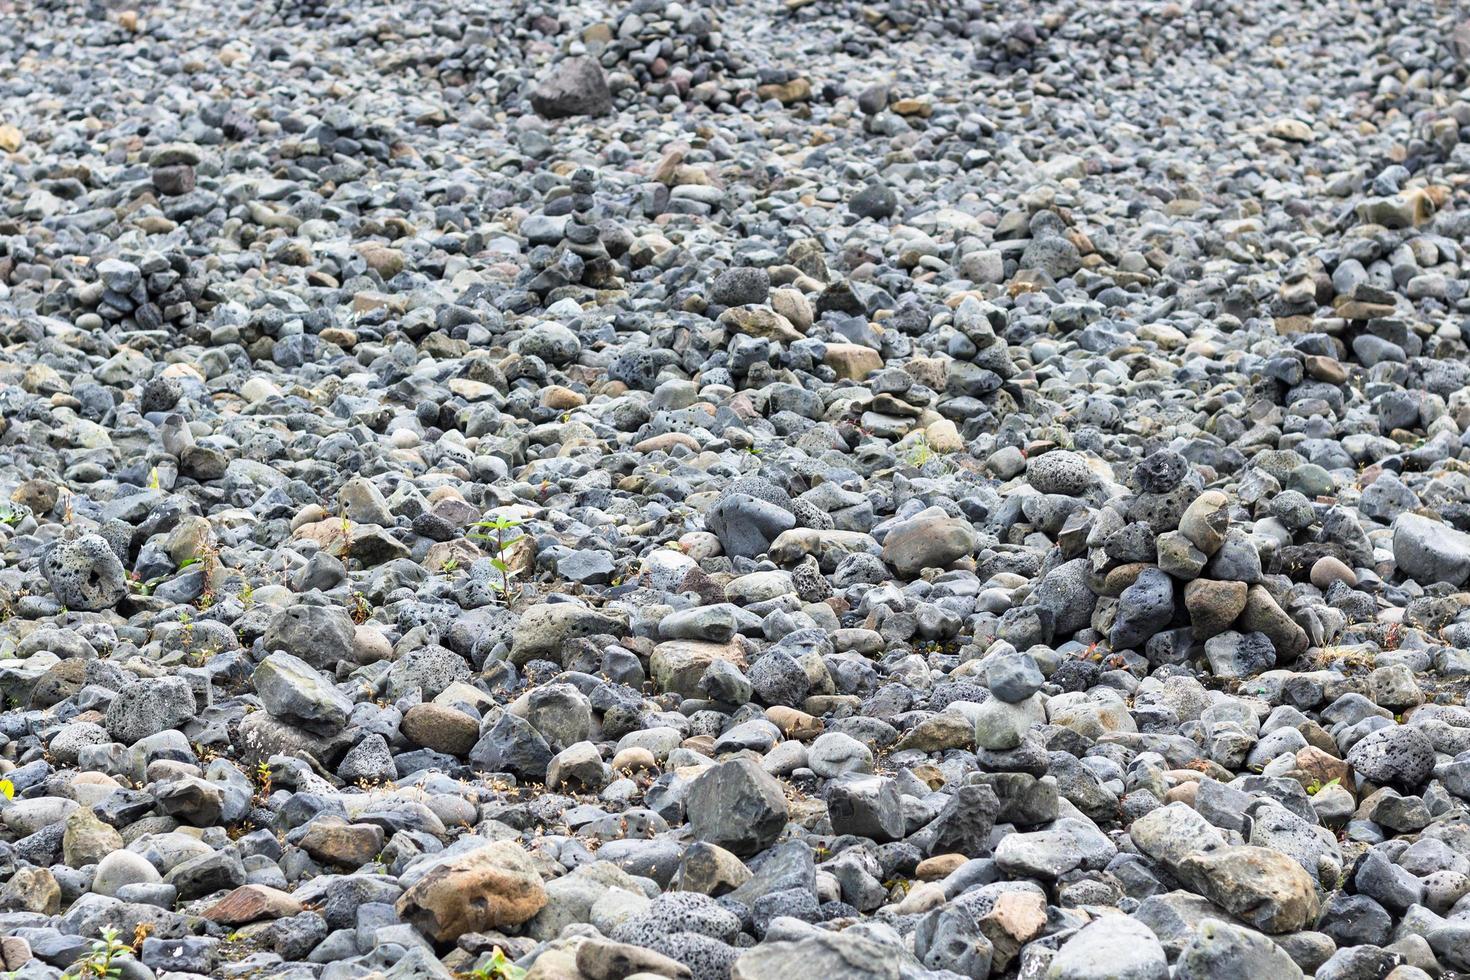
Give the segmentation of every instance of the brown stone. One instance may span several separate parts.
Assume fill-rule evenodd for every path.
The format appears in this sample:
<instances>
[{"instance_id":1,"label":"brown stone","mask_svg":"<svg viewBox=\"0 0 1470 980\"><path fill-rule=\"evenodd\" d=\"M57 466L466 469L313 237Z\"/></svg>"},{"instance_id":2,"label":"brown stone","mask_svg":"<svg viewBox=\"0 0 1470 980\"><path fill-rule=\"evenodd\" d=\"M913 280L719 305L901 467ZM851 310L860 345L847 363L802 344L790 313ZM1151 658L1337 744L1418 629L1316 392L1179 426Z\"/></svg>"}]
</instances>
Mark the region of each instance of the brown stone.
<instances>
[{"instance_id":1,"label":"brown stone","mask_svg":"<svg viewBox=\"0 0 1470 980\"><path fill-rule=\"evenodd\" d=\"M0 937L0 967L10 971L16 971L34 958L31 948L27 940L17 936Z\"/></svg>"},{"instance_id":2,"label":"brown stone","mask_svg":"<svg viewBox=\"0 0 1470 980\"><path fill-rule=\"evenodd\" d=\"M586 404L586 397L568 387L553 385L546 388L542 391L541 398L542 405L553 410L563 411L581 407Z\"/></svg>"},{"instance_id":3,"label":"brown stone","mask_svg":"<svg viewBox=\"0 0 1470 980\"><path fill-rule=\"evenodd\" d=\"M381 852L385 841L385 834L381 827L370 824L351 824L338 818L324 817L313 821L298 844L316 860L335 865L358 867L371 861Z\"/></svg>"},{"instance_id":4,"label":"brown stone","mask_svg":"<svg viewBox=\"0 0 1470 980\"><path fill-rule=\"evenodd\" d=\"M738 856L717 845L702 841L695 841L689 846L682 857L675 881L675 886L678 890L696 892L716 897L730 893L749 881L754 876Z\"/></svg>"},{"instance_id":5,"label":"brown stone","mask_svg":"<svg viewBox=\"0 0 1470 980\"><path fill-rule=\"evenodd\" d=\"M467 754L479 739L479 725L476 719L457 709L434 703L414 704L405 714L401 726L404 735L415 744L435 751L458 756Z\"/></svg>"},{"instance_id":6,"label":"brown stone","mask_svg":"<svg viewBox=\"0 0 1470 980\"><path fill-rule=\"evenodd\" d=\"M1323 355L1307 355L1303 362L1305 373L1318 380L1337 385L1345 384L1348 379L1348 371L1337 359Z\"/></svg>"},{"instance_id":7,"label":"brown stone","mask_svg":"<svg viewBox=\"0 0 1470 980\"><path fill-rule=\"evenodd\" d=\"M1244 609L1247 601L1248 587L1244 582L1196 579L1187 583L1184 588L1184 599L1196 639L1205 640L1226 631Z\"/></svg>"},{"instance_id":8,"label":"brown stone","mask_svg":"<svg viewBox=\"0 0 1470 980\"><path fill-rule=\"evenodd\" d=\"M1197 853L1184 857L1179 871L1189 880L1199 883L1201 890L1213 903L1257 929L1272 935L1300 931L1315 922L1319 909L1319 901L1312 879L1297 861L1281 853L1263 847L1235 846L1208 853Z\"/></svg>"},{"instance_id":9,"label":"brown stone","mask_svg":"<svg viewBox=\"0 0 1470 980\"><path fill-rule=\"evenodd\" d=\"M766 717L781 730L786 738L804 741L814 738L824 731L825 725L821 719L805 712L786 706L773 706L766 709Z\"/></svg>"},{"instance_id":10,"label":"brown stone","mask_svg":"<svg viewBox=\"0 0 1470 980\"><path fill-rule=\"evenodd\" d=\"M835 371L839 379L862 381L870 373L880 370L883 366L882 358L878 351L863 345L839 343L827 343L824 363Z\"/></svg>"},{"instance_id":11,"label":"brown stone","mask_svg":"<svg viewBox=\"0 0 1470 980\"><path fill-rule=\"evenodd\" d=\"M1269 592L1262 585L1253 585L1248 589L1246 605L1239 619L1241 630L1261 632L1270 638L1277 651L1279 660L1294 658L1303 655L1310 646L1310 641L1304 629L1293 620L1279 605Z\"/></svg>"},{"instance_id":12,"label":"brown stone","mask_svg":"<svg viewBox=\"0 0 1470 980\"><path fill-rule=\"evenodd\" d=\"M714 660L726 660L742 670L746 667L743 649L737 639L725 644L688 640L671 640L660 643L654 648L650 660L650 674L660 690L676 692L686 697L703 697L697 683Z\"/></svg>"},{"instance_id":13,"label":"brown stone","mask_svg":"<svg viewBox=\"0 0 1470 980\"><path fill-rule=\"evenodd\" d=\"M302 905L298 900L285 892L259 884L246 884L236 888L202 913L203 918L228 926L242 925L262 920L288 917L302 912Z\"/></svg>"},{"instance_id":14,"label":"brown stone","mask_svg":"<svg viewBox=\"0 0 1470 980\"><path fill-rule=\"evenodd\" d=\"M0 909L36 913L50 916L57 915L60 910L61 892L59 884L49 869L25 867L15 871L0 891Z\"/></svg>"},{"instance_id":15,"label":"brown stone","mask_svg":"<svg viewBox=\"0 0 1470 980\"><path fill-rule=\"evenodd\" d=\"M992 969L998 972L1005 970L1024 945L1039 936L1047 924L1047 904L1045 895L1037 891L1007 891L997 896L991 910L978 918L980 930L991 942L993 948Z\"/></svg>"},{"instance_id":16,"label":"brown stone","mask_svg":"<svg viewBox=\"0 0 1470 980\"><path fill-rule=\"evenodd\" d=\"M1335 779L1347 789L1352 790L1351 767L1347 762L1315 746L1310 745L1297 751L1295 757L1297 768L1311 776L1311 780L1320 785L1326 785Z\"/></svg>"},{"instance_id":17,"label":"brown stone","mask_svg":"<svg viewBox=\"0 0 1470 980\"><path fill-rule=\"evenodd\" d=\"M398 915L438 942L451 942L467 932L486 932L517 926L529 920L547 904L547 896L539 874L519 844L509 841L493 841L468 853L456 854L435 860L397 902Z\"/></svg>"},{"instance_id":18,"label":"brown stone","mask_svg":"<svg viewBox=\"0 0 1470 980\"><path fill-rule=\"evenodd\" d=\"M788 342L800 341L804 335L785 317L771 309L755 306L727 308L720 316L718 322L729 329L755 337Z\"/></svg>"},{"instance_id":19,"label":"brown stone","mask_svg":"<svg viewBox=\"0 0 1470 980\"><path fill-rule=\"evenodd\" d=\"M927 752L935 752L951 749L974 747L974 725L959 715L941 712L925 719L903 735L894 747L896 751L911 749Z\"/></svg>"},{"instance_id":20,"label":"brown stone","mask_svg":"<svg viewBox=\"0 0 1470 980\"><path fill-rule=\"evenodd\" d=\"M939 881L949 876L969 859L966 855L958 853L948 853L933 856L923 860L917 865L915 876L919 881Z\"/></svg>"},{"instance_id":21,"label":"brown stone","mask_svg":"<svg viewBox=\"0 0 1470 980\"><path fill-rule=\"evenodd\" d=\"M386 281L404 270L405 260L402 253L377 243L367 242L357 246L358 252L370 268L377 272Z\"/></svg>"},{"instance_id":22,"label":"brown stone","mask_svg":"<svg viewBox=\"0 0 1470 980\"><path fill-rule=\"evenodd\" d=\"M108 853L124 848L124 841L116 829L100 820L89 807L82 806L75 810L67 817L63 835L63 853L65 862L69 867L76 868L99 863Z\"/></svg>"}]
</instances>

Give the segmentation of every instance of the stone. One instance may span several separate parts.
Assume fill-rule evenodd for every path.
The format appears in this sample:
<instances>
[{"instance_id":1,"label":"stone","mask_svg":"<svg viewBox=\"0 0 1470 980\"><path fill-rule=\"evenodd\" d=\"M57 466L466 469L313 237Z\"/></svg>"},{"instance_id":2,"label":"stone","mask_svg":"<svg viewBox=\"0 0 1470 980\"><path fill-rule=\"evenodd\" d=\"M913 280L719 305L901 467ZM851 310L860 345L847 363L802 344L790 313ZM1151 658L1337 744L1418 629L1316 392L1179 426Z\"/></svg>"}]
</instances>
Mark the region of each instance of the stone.
<instances>
[{"instance_id":1,"label":"stone","mask_svg":"<svg viewBox=\"0 0 1470 980\"><path fill-rule=\"evenodd\" d=\"M350 823L337 817L325 816L311 821L299 841L300 847L317 860L327 864L354 868L370 862L382 851L385 835L382 828L372 824Z\"/></svg>"},{"instance_id":2,"label":"stone","mask_svg":"<svg viewBox=\"0 0 1470 980\"><path fill-rule=\"evenodd\" d=\"M113 739L125 745L132 745L142 739L164 731L178 728L195 717L198 708L192 687L182 677L164 677L147 681L138 681L124 685L109 705L103 723Z\"/></svg>"},{"instance_id":3,"label":"stone","mask_svg":"<svg viewBox=\"0 0 1470 980\"><path fill-rule=\"evenodd\" d=\"M1027 459L1026 478L1031 487L1043 494L1057 494L1074 497L1080 496L1096 481L1084 458L1075 453L1059 449Z\"/></svg>"},{"instance_id":4,"label":"stone","mask_svg":"<svg viewBox=\"0 0 1470 980\"><path fill-rule=\"evenodd\" d=\"M685 805L689 824L695 839L719 846L739 856L751 855L767 848L776 841L788 820L788 807L778 782L748 758L737 758L710 768L696 778L690 786Z\"/></svg>"},{"instance_id":5,"label":"stone","mask_svg":"<svg viewBox=\"0 0 1470 980\"><path fill-rule=\"evenodd\" d=\"M1201 921L1180 954L1175 969L1176 980L1254 980L1261 977L1280 977L1284 980L1297 980L1305 975L1282 947L1261 933L1212 918L1206 918Z\"/></svg>"},{"instance_id":6,"label":"stone","mask_svg":"<svg viewBox=\"0 0 1470 980\"><path fill-rule=\"evenodd\" d=\"M915 575L923 568L945 568L972 552L975 544L974 531L967 522L926 511L889 531L883 542L883 559L901 575L907 577Z\"/></svg>"},{"instance_id":7,"label":"stone","mask_svg":"<svg viewBox=\"0 0 1470 980\"><path fill-rule=\"evenodd\" d=\"M621 620L573 602L561 602L534 605L525 610L516 626L511 644L511 661L518 666L535 659L548 659L559 660L562 646L566 641L597 634L623 635L627 625Z\"/></svg>"},{"instance_id":8,"label":"stone","mask_svg":"<svg viewBox=\"0 0 1470 980\"><path fill-rule=\"evenodd\" d=\"M1179 532L1207 556L1212 556L1223 544L1230 525L1229 499L1222 491L1212 490L1199 495L1185 510L1179 521Z\"/></svg>"},{"instance_id":9,"label":"stone","mask_svg":"<svg viewBox=\"0 0 1470 980\"><path fill-rule=\"evenodd\" d=\"M1394 520L1392 542L1394 559L1399 571L1422 584L1443 582L1459 586L1470 580L1470 535L1418 514L1404 513Z\"/></svg>"},{"instance_id":10,"label":"stone","mask_svg":"<svg viewBox=\"0 0 1470 980\"><path fill-rule=\"evenodd\" d=\"M1170 976L1167 958L1163 947L1150 929L1138 921L1122 915L1105 915L1086 925L1062 945L1046 970L1047 980L1099 980L1106 977L1121 980L1165 980Z\"/></svg>"},{"instance_id":11,"label":"stone","mask_svg":"<svg viewBox=\"0 0 1470 980\"><path fill-rule=\"evenodd\" d=\"M267 711L283 720L311 729L331 733L341 730L352 710L352 701L341 693L306 662L290 654L277 652L269 655L255 668L251 681Z\"/></svg>"},{"instance_id":12,"label":"stone","mask_svg":"<svg viewBox=\"0 0 1470 980\"><path fill-rule=\"evenodd\" d=\"M1189 615L1195 639L1206 641L1228 629L1245 609L1248 592L1247 583L1198 578L1186 583L1183 592L1184 603Z\"/></svg>"},{"instance_id":13,"label":"stone","mask_svg":"<svg viewBox=\"0 0 1470 980\"><path fill-rule=\"evenodd\" d=\"M1173 615L1174 591L1171 579L1156 568L1146 568L1128 588L1124 589L1119 598L1119 612L1109 636L1109 643L1114 649L1139 648L1155 633L1167 625Z\"/></svg>"},{"instance_id":14,"label":"stone","mask_svg":"<svg viewBox=\"0 0 1470 980\"><path fill-rule=\"evenodd\" d=\"M1435 763L1433 746L1424 734L1411 726L1391 726L1373 731L1354 744L1345 756L1346 760L1359 775L1375 783L1413 790L1422 785L1432 771Z\"/></svg>"},{"instance_id":15,"label":"stone","mask_svg":"<svg viewBox=\"0 0 1470 980\"><path fill-rule=\"evenodd\" d=\"M1276 650L1269 637L1262 633L1241 633L1231 630L1209 638L1205 644L1205 652L1212 672L1216 677L1240 679L1253 676L1275 667L1277 657Z\"/></svg>"},{"instance_id":16,"label":"stone","mask_svg":"<svg viewBox=\"0 0 1470 980\"><path fill-rule=\"evenodd\" d=\"M685 851L681 859L676 880L679 889L717 897L731 892L752 879L752 873L737 856L721 847L706 842L698 841L691 844ZM854 780L859 780L867 777L850 777ZM900 835L903 829L901 823L898 828Z\"/></svg>"},{"instance_id":17,"label":"stone","mask_svg":"<svg viewBox=\"0 0 1470 980\"><path fill-rule=\"evenodd\" d=\"M872 771L873 757L871 750L851 736L841 732L828 732L817 737L808 749L808 765L819 777L832 778L848 772L864 773Z\"/></svg>"},{"instance_id":18,"label":"stone","mask_svg":"<svg viewBox=\"0 0 1470 980\"><path fill-rule=\"evenodd\" d=\"M60 912L62 894L61 888L52 872L45 868L24 867L16 870L0 888L0 909L54 916Z\"/></svg>"},{"instance_id":19,"label":"stone","mask_svg":"<svg viewBox=\"0 0 1470 980\"><path fill-rule=\"evenodd\" d=\"M819 976L832 980L898 980L904 960L899 947L881 944L861 936L816 932L804 938L763 943L741 954L729 971L730 980L761 980L765 978L785 976Z\"/></svg>"},{"instance_id":20,"label":"stone","mask_svg":"<svg viewBox=\"0 0 1470 980\"><path fill-rule=\"evenodd\" d=\"M1237 846L1186 856L1180 864L1181 871L1199 884L1206 897L1227 912L1259 930L1272 935L1297 931L1316 921L1319 905L1314 883L1300 864L1273 850L1249 846Z\"/></svg>"},{"instance_id":21,"label":"stone","mask_svg":"<svg viewBox=\"0 0 1470 980\"><path fill-rule=\"evenodd\" d=\"M1263 586L1253 585L1248 591L1246 605L1237 622L1242 632L1257 632L1265 635L1275 648L1279 659L1289 659L1299 657L1307 651L1310 641L1304 629L1290 618Z\"/></svg>"},{"instance_id":22,"label":"stone","mask_svg":"<svg viewBox=\"0 0 1470 980\"><path fill-rule=\"evenodd\" d=\"M479 723L463 711L443 705L431 703L421 703L412 706L405 712L401 726L403 733L413 744L455 756L463 756L469 753L479 739Z\"/></svg>"},{"instance_id":23,"label":"stone","mask_svg":"<svg viewBox=\"0 0 1470 980\"><path fill-rule=\"evenodd\" d=\"M828 783L825 791L828 813L835 833L852 834L881 842L897 840L903 837L906 827L901 797L892 779L858 773L846 773Z\"/></svg>"},{"instance_id":24,"label":"stone","mask_svg":"<svg viewBox=\"0 0 1470 980\"><path fill-rule=\"evenodd\" d=\"M59 543L43 560L42 569L58 602L68 609L81 612L111 609L129 594L123 565L107 541L97 534L85 534L72 541Z\"/></svg>"},{"instance_id":25,"label":"stone","mask_svg":"<svg viewBox=\"0 0 1470 980\"><path fill-rule=\"evenodd\" d=\"M152 863L140 855L128 850L116 849L101 857L93 879L92 891L100 895L116 896L119 889L132 884L153 884L162 881L162 877Z\"/></svg>"},{"instance_id":26,"label":"stone","mask_svg":"<svg viewBox=\"0 0 1470 980\"><path fill-rule=\"evenodd\" d=\"M413 883L395 903L398 914L436 942L452 942L467 933L499 930L517 926L533 918L547 903L547 893L532 862L519 845L511 841L491 841L466 852L433 859L413 868Z\"/></svg>"},{"instance_id":27,"label":"stone","mask_svg":"<svg viewBox=\"0 0 1470 980\"><path fill-rule=\"evenodd\" d=\"M266 650L285 652L317 670L333 671L338 663L353 660L355 626L347 612L342 608L297 604L281 609L273 614L266 628L263 640Z\"/></svg>"},{"instance_id":28,"label":"stone","mask_svg":"<svg viewBox=\"0 0 1470 980\"><path fill-rule=\"evenodd\" d=\"M202 917L224 926L237 926L259 921L294 916L302 911L302 904L286 892L258 884L244 884L236 888L201 913Z\"/></svg>"},{"instance_id":29,"label":"stone","mask_svg":"<svg viewBox=\"0 0 1470 980\"><path fill-rule=\"evenodd\" d=\"M604 115L612 110L612 101L606 78L600 65L590 57L567 57L556 63L537 84L530 97L531 106L537 114L548 119Z\"/></svg>"}]
</instances>

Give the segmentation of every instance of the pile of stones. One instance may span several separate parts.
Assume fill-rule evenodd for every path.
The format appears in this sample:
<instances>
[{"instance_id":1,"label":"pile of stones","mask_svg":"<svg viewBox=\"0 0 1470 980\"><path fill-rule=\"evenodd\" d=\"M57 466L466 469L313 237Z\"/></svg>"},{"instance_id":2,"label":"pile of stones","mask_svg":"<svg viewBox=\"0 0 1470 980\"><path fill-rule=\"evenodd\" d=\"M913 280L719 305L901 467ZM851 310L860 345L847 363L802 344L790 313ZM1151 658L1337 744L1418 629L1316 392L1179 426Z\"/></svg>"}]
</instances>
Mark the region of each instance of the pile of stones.
<instances>
[{"instance_id":1,"label":"pile of stones","mask_svg":"<svg viewBox=\"0 0 1470 980\"><path fill-rule=\"evenodd\" d=\"M1470 21L1454 5L1383 0L973 3L443 2L181 3L165 7L28 3L0 7L0 807L0 969L15 977L605 980L1271 978L1418 980L1470 974Z\"/></svg>"}]
</instances>

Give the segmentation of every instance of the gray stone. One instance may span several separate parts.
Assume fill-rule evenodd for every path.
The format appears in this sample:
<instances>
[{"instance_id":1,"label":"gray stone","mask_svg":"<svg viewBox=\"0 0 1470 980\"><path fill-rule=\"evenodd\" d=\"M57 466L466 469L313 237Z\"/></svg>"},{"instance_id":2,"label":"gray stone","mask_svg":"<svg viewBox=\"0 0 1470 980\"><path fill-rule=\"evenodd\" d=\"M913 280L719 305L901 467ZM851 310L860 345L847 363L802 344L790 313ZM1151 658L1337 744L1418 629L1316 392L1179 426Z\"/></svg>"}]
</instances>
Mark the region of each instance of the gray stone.
<instances>
[{"instance_id":1,"label":"gray stone","mask_svg":"<svg viewBox=\"0 0 1470 980\"><path fill-rule=\"evenodd\" d=\"M128 594L125 570L117 555L104 538L95 534L86 534L72 541L59 543L45 558L42 569L58 602L69 609L79 611L98 611L112 608Z\"/></svg>"},{"instance_id":2,"label":"gray stone","mask_svg":"<svg viewBox=\"0 0 1470 980\"><path fill-rule=\"evenodd\" d=\"M1470 535L1420 515L1407 513L1401 515L1394 521L1392 542L1394 558L1399 571L1421 584L1441 582L1462 586L1470 577Z\"/></svg>"},{"instance_id":3,"label":"gray stone","mask_svg":"<svg viewBox=\"0 0 1470 980\"><path fill-rule=\"evenodd\" d=\"M754 854L773 844L785 826L788 816L787 804L779 784L750 759L737 758L710 768L696 778L690 786L686 806L689 825L696 839L714 844L741 856Z\"/></svg>"},{"instance_id":4,"label":"gray stone","mask_svg":"<svg viewBox=\"0 0 1470 980\"><path fill-rule=\"evenodd\" d=\"M1205 918L1198 926L1178 958L1174 976L1176 980L1258 980L1268 977L1284 980L1300 980L1304 975L1285 950L1261 933L1213 918Z\"/></svg>"},{"instance_id":5,"label":"gray stone","mask_svg":"<svg viewBox=\"0 0 1470 980\"><path fill-rule=\"evenodd\" d=\"M1420 787L1433 770L1435 759L1433 745L1416 727L1396 725L1372 732L1358 741L1346 755L1346 760L1358 774L1378 784L1395 786L1408 791Z\"/></svg>"},{"instance_id":6,"label":"gray stone","mask_svg":"<svg viewBox=\"0 0 1470 980\"><path fill-rule=\"evenodd\" d=\"M530 98L531 106L537 114L549 119L558 119L577 116L594 116L606 114L612 110L612 102L606 78L600 65L592 57L567 57L555 64L535 87Z\"/></svg>"},{"instance_id":7,"label":"gray stone","mask_svg":"<svg viewBox=\"0 0 1470 980\"><path fill-rule=\"evenodd\" d=\"M256 668L250 679L267 711L285 721L328 734L342 730L352 710L352 701L303 660L290 654L277 652L268 655Z\"/></svg>"},{"instance_id":8,"label":"gray stone","mask_svg":"<svg viewBox=\"0 0 1470 980\"><path fill-rule=\"evenodd\" d=\"M194 718L197 708L193 690L185 678L174 676L132 682L121 689L108 707L103 723L113 739L125 745L132 745L140 739L166 730L178 728Z\"/></svg>"},{"instance_id":9,"label":"gray stone","mask_svg":"<svg viewBox=\"0 0 1470 980\"><path fill-rule=\"evenodd\" d=\"M1122 915L1104 915L1085 926L1062 945L1048 967L1045 975L1048 980L1169 980L1169 967L1163 946L1149 928L1136 920Z\"/></svg>"},{"instance_id":10,"label":"gray stone","mask_svg":"<svg viewBox=\"0 0 1470 980\"><path fill-rule=\"evenodd\" d=\"M352 661L356 628L345 608L297 604L278 611L271 617L264 636L265 648L270 651L284 651L318 670L333 671L341 661Z\"/></svg>"}]
</instances>

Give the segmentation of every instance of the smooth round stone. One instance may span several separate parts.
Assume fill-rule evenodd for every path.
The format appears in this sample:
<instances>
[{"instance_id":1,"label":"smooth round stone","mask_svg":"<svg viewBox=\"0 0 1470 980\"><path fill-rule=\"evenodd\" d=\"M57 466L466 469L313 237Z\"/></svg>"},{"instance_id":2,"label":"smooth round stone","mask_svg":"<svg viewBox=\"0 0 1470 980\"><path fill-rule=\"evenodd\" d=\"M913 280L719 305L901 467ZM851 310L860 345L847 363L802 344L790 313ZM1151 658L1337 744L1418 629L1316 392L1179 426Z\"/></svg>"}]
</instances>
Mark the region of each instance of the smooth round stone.
<instances>
[{"instance_id":1,"label":"smooth round stone","mask_svg":"<svg viewBox=\"0 0 1470 980\"><path fill-rule=\"evenodd\" d=\"M1340 581L1349 586L1356 586L1357 577L1353 570L1343 562L1335 557L1329 555L1319 558L1312 566L1309 577L1312 584L1325 592L1333 583Z\"/></svg>"},{"instance_id":2,"label":"smooth round stone","mask_svg":"<svg viewBox=\"0 0 1470 980\"><path fill-rule=\"evenodd\" d=\"M162 877L152 863L141 855L127 850L116 850L106 855L99 863L93 880L92 891L98 894L116 897L120 889L128 885L155 884L162 882Z\"/></svg>"}]
</instances>

